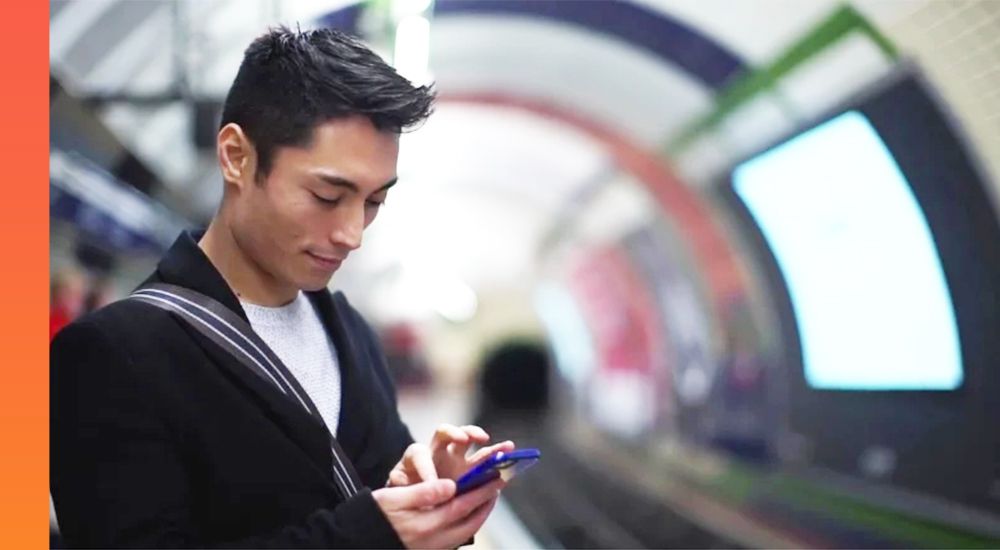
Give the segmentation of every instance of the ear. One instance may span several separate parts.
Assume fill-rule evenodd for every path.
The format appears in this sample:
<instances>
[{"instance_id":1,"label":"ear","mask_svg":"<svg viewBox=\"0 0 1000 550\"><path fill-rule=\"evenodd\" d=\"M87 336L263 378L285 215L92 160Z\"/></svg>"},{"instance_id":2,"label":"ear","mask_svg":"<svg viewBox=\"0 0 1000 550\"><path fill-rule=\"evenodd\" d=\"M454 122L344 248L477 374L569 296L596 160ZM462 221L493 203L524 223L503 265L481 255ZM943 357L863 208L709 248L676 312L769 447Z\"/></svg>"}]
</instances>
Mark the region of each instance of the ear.
<instances>
[{"instance_id":1,"label":"ear","mask_svg":"<svg viewBox=\"0 0 1000 550\"><path fill-rule=\"evenodd\" d=\"M245 184L251 183L256 175L257 161L256 148L238 124L229 123L221 128L217 136L217 154L223 178L226 183L234 185L239 188L243 188Z\"/></svg>"}]
</instances>

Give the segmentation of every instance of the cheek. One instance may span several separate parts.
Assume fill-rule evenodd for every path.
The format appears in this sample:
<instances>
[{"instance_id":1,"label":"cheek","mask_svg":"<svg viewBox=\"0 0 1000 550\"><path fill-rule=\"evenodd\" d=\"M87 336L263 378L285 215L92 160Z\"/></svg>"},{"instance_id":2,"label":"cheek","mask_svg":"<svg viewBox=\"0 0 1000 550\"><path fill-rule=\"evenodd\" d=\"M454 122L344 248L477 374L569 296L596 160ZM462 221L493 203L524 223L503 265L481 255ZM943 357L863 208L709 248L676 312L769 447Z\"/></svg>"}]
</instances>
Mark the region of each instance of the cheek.
<instances>
[{"instance_id":1,"label":"cheek","mask_svg":"<svg viewBox=\"0 0 1000 550\"><path fill-rule=\"evenodd\" d=\"M253 239L251 245L257 250L258 254L270 257L287 254L299 248L300 242L306 234L311 214L307 202L289 193L283 193L278 190L259 188L247 200L241 216L241 232ZM268 181L267 185L275 184Z\"/></svg>"},{"instance_id":2,"label":"cheek","mask_svg":"<svg viewBox=\"0 0 1000 550\"><path fill-rule=\"evenodd\" d=\"M299 236L305 233L305 228L315 216L315 208L309 201L308 193L297 189L290 189L272 193L267 198L267 211L263 213L266 219L260 220L274 232L275 237L280 236L284 238Z\"/></svg>"}]
</instances>

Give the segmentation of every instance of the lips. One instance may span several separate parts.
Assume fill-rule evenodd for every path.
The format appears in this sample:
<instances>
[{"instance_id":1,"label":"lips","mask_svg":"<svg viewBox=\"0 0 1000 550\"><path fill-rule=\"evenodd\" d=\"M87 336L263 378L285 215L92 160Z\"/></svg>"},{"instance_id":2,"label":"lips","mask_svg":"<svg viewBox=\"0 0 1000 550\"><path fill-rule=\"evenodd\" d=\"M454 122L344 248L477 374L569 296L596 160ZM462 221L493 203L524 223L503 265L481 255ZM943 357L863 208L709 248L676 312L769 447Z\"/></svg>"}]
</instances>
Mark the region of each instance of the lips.
<instances>
[{"instance_id":1,"label":"lips","mask_svg":"<svg viewBox=\"0 0 1000 550\"><path fill-rule=\"evenodd\" d=\"M328 269L337 269L341 264L344 259L333 256L326 256L307 251L307 255L319 266Z\"/></svg>"}]
</instances>

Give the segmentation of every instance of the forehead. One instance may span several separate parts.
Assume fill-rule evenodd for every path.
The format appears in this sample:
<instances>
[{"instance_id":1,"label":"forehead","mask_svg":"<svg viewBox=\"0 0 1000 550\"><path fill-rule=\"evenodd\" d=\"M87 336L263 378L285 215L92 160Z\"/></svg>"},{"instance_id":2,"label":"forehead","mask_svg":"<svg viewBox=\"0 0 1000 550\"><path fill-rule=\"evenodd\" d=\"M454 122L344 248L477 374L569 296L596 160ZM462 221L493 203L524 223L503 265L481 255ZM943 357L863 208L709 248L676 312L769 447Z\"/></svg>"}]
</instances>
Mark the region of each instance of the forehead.
<instances>
[{"instance_id":1,"label":"forehead","mask_svg":"<svg viewBox=\"0 0 1000 550\"><path fill-rule=\"evenodd\" d=\"M279 147L275 152L272 168L284 171L308 172L316 169L335 174L354 182L363 188L377 189L396 176L399 136L395 132L378 130L366 116L351 116L322 122L313 129L311 140L303 146Z\"/></svg>"}]
</instances>

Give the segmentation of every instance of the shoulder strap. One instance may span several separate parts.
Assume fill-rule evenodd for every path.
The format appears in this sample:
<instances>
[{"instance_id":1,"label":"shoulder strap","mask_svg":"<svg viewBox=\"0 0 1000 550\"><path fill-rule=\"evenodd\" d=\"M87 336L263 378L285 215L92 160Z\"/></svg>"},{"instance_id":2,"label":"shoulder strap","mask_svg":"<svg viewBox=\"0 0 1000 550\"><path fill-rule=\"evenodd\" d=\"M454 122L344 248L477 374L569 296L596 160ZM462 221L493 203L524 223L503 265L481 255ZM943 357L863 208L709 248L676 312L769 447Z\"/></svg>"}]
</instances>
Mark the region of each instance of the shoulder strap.
<instances>
[{"instance_id":1,"label":"shoulder strap","mask_svg":"<svg viewBox=\"0 0 1000 550\"><path fill-rule=\"evenodd\" d=\"M326 426L318 410L297 380L278 357L253 329L248 322L212 298L191 289L163 283L151 283L134 292L128 297L176 314L193 328L229 353L256 375L299 404L322 425ZM357 493L362 485L355 469L332 433L327 428L333 460L334 479L345 500Z\"/></svg>"}]
</instances>

